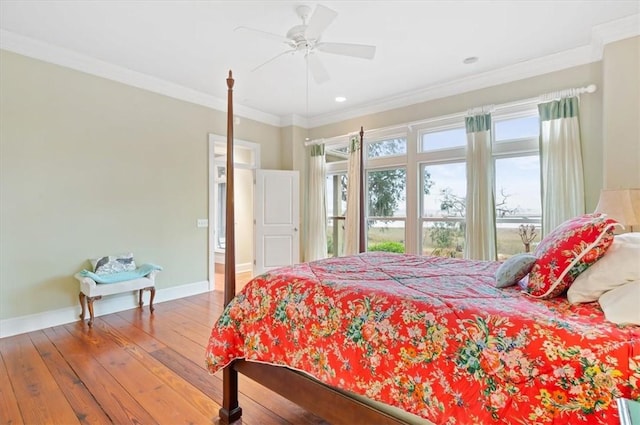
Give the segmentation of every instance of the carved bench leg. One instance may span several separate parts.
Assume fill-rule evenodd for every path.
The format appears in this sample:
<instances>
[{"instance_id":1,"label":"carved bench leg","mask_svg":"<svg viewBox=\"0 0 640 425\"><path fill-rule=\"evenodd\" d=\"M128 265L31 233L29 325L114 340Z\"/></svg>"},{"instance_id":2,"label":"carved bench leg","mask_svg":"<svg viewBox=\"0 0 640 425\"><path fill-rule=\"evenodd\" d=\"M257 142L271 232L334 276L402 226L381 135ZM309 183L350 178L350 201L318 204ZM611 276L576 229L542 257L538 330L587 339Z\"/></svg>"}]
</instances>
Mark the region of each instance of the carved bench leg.
<instances>
[{"instance_id":1,"label":"carved bench leg","mask_svg":"<svg viewBox=\"0 0 640 425\"><path fill-rule=\"evenodd\" d=\"M93 304L94 300L98 300L102 298L102 296L97 296L93 297L86 297L88 302L88 306L90 317L88 324L90 328L91 327L92 327L94 319L94 311Z\"/></svg>"},{"instance_id":2,"label":"carved bench leg","mask_svg":"<svg viewBox=\"0 0 640 425\"><path fill-rule=\"evenodd\" d=\"M81 311L80 316L79 316L81 320L84 320L85 316L85 312L86 306L85 297L86 297L84 293L80 292L79 295L79 300L81 307Z\"/></svg>"},{"instance_id":3,"label":"carved bench leg","mask_svg":"<svg viewBox=\"0 0 640 425\"><path fill-rule=\"evenodd\" d=\"M155 295L155 287L148 287L139 290L139 307L142 308L143 304L143 292L148 290L149 292L150 290L150 312L154 313L153 312L154 310L153 303Z\"/></svg>"},{"instance_id":4,"label":"carved bench leg","mask_svg":"<svg viewBox=\"0 0 640 425\"><path fill-rule=\"evenodd\" d=\"M155 295L156 289L155 291L155 287L151 287L150 290L150 312L153 313L154 309L153 303Z\"/></svg>"}]
</instances>

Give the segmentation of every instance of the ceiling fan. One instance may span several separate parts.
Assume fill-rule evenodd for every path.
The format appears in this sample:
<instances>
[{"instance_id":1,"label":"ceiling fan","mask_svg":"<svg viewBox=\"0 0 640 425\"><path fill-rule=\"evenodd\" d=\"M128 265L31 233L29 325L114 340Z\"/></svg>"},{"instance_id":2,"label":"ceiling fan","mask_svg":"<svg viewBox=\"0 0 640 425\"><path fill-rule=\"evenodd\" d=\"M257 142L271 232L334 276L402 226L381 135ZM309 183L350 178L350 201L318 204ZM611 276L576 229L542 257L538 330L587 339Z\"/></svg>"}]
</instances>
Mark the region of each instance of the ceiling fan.
<instances>
[{"instance_id":1,"label":"ceiling fan","mask_svg":"<svg viewBox=\"0 0 640 425\"><path fill-rule=\"evenodd\" d=\"M236 28L235 30L252 32L285 44L288 49L254 68L252 72L264 66L282 56L288 54L302 53L307 61L308 69L316 82L320 84L329 80L329 75L326 69L316 54L317 52L321 52L367 59L374 59L376 47L371 45L344 43L325 42L321 41L322 33L333 21L339 14L333 10L318 4L310 17L311 10L309 6L303 5L296 7L296 13L303 22L291 28L284 36L260 30L242 26Z\"/></svg>"}]
</instances>

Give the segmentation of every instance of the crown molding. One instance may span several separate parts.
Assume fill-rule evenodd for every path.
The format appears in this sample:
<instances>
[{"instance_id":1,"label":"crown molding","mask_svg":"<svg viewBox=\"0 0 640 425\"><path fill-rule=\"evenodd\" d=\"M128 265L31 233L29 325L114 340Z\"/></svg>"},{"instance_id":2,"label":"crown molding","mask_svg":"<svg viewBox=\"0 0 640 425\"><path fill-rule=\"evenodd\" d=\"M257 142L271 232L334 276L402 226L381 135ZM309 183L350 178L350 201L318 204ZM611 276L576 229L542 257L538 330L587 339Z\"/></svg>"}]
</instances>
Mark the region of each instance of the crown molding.
<instances>
[{"instance_id":1,"label":"crown molding","mask_svg":"<svg viewBox=\"0 0 640 425\"><path fill-rule=\"evenodd\" d=\"M40 60L111 80L135 87L223 112L227 111L227 100L219 98L164 80L77 53L71 50L59 47L46 43L5 30L0 30L0 49L9 51ZM281 126L281 117L237 104L233 107L236 115L278 127Z\"/></svg>"},{"instance_id":2,"label":"crown molding","mask_svg":"<svg viewBox=\"0 0 640 425\"><path fill-rule=\"evenodd\" d=\"M593 27L591 44L593 51L594 59L598 60L602 59L604 46L610 43L640 35L640 12L639 14L633 15L614 21L599 25Z\"/></svg>"},{"instance_id":3,"label":"crown molding","mask_svg":"<svg viewBox=\"0 0 640 425\"><path fill-rule=\"evenodd\" d=\"M281 124L283 127L290 126L294 126L301 127L307 129L309 128L309 122L308 118L295 114L290 115L281 116Z\"/></svg>"},{"instance_id":4,"label":"crown molding","mask_svg":"<svg viewBox=\"0 0 640 425\"><path fill-rule=\"evenodd\" d=\"M313 128L349 119L413 105L432 100L460 94L527 78L593 62L592 48L588 46L581 47L526 61L494 70L454 80L450 80L421 89L403 93L350 109L317 116L310 119L309 125Z\"/></svg>"},{"instance_id":5,"label":"crown molding","mask_svg":"<svg viewBox=\"0 0 640 425\"><path fill-rule=\"evenodd\" d=\"M502 68L455 80L451 80L417 90L412 91L381 99L362 105L343 110L315 116L308 119L308 125L312 128L385 111L404 107L428 101L536 76L598 61L602 59L604 46L616 41L640 35L640 13L593 27L590 45L583 46L543 57L530 60Z\"/></svg>"},{"instance_id":6,"label":"crown molding","mask_svg":"<svg viewBox=\"0 0 640 425\"><path fill-rule=\"evenodd\" d=\"M305 118L297 114L282 116L273 115L238 104L234 105L236 115L278 127L295 126L307 129L428 101L536 76L602 60L604 46L615 41L640 35L640 13L597 26L592 29L591 43L585 46L522 62L502 68L455 80L446 81L420 89L380 99L347 109ZM0 30L0 48L6 50L122 83L220 111L226 111L226 99L222 99L154 77L79 54L70 50L58 47L4 30Z\"/></svg>"}]
</instances>

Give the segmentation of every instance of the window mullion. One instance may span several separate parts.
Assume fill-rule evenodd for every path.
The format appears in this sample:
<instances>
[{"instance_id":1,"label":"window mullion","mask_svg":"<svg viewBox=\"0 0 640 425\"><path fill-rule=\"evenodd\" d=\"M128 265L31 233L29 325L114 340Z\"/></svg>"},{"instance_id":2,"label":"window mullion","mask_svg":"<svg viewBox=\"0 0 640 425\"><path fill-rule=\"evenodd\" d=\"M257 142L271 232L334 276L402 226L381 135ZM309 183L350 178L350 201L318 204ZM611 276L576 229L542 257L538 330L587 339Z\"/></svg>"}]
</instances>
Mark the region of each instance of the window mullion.
<instances>
[{"instance_id":1,"label":"window mullion","mask_svg":"<svg viewBox=\"0 0 640 425\"><path fill-rule=\"evenodd\" d=\"M408 254L417 254L421 253L420 244L420 235L418 219L419 203L420 199L419 195L420 187L419 180L420 168L417 160L418 150L418 133L416 129L410 128L407 135L406 179L406 210L405 233L405 249Z\"/></svg>"}]
</instances>

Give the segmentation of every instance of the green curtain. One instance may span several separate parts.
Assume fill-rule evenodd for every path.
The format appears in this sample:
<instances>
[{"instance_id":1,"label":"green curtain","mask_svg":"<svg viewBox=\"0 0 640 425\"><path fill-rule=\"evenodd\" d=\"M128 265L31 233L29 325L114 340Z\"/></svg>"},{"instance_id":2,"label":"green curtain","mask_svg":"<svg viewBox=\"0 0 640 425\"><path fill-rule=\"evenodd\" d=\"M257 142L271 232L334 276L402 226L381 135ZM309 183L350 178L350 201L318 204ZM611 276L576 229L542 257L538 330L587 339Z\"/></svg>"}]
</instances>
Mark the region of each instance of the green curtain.
<instances>
[{"instance_id":1,"label":"green curtain","mask_svg":"<svg viewBox=\"0 0 640 425\"><path fill-rule=\"evenodd\" d=\"M579 100L576 96L538 104L540 120L540 145L542 217L542 232L543 236L547 234L565 221L585 212L584 189L584 182L579 124Z\"/></svg>"}]
</instances>

